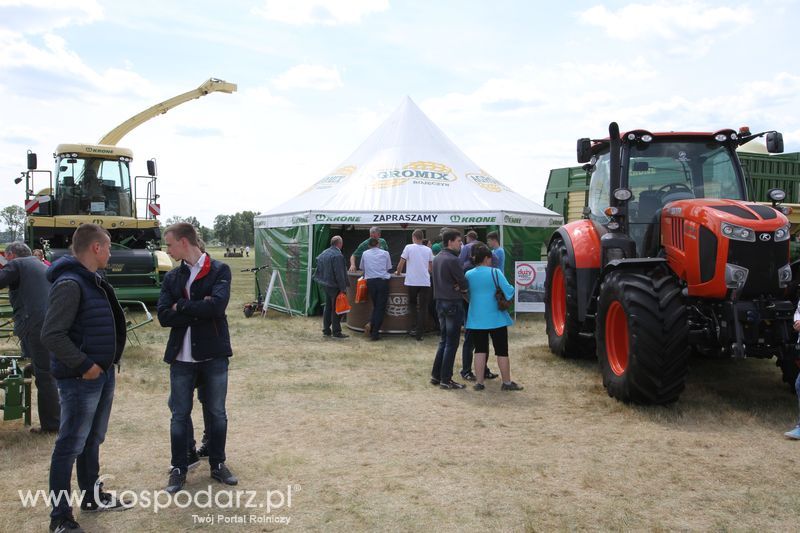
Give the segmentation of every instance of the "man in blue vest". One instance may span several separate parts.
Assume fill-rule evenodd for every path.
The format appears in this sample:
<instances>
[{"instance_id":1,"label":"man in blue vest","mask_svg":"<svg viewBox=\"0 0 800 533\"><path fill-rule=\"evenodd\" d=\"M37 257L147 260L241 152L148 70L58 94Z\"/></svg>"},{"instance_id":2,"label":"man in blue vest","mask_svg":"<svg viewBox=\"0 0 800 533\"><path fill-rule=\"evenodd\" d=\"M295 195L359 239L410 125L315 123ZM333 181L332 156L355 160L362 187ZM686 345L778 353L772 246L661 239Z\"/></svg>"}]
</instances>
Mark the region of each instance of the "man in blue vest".
<instances>
[{"instance_id":1,"label":"man in blue vest","mask_svg":"<svg viewBox=\"0 0 800 533\"><path fill-rule=\"evenodd\" d=\"M61 422L51 461L49 482L52 507L50 530L61 533L83 531L74 519L68 501L73 463L77 462L77 476L79 487L85 494L80 505L82 512L123 509L128 506L102 490L103 485L99 482L99 449L107 431L115 387L114 365L118 363L126 342L125 318L113 289L97 271L106 268L110 254L111 239L107 231L96 224L81 224L72 236L72 256L63 256L48 269L47 278L52 283L48 308L42 328L42 342L51 353L51 370L60 394Z\"/></svg>"},{"instance_id":2,"label":"man in blue vest","mask_svg":"<svg viewBox=\"0 0 800 533\"><path fill-rule=\"evenodd\" d=\"M225 407L228 381L228 361L232 354L226 314L231 288L231 271L228 265L213 259L201 249L201 243L194 227L186 222L169 226L164 233L167 253L182 264L165 275L158 303L158 317L162 326L171 328L163 360L170 364L170 394L168 404L172 413L170 427L172 467L166 489L170 493L176 493L184 487L188 470L189 424L193 401L193 391L199 381L203 387L203 410L205 426L208 432L208 446L211 478L229 485L236 485L238 480L225 464L225 450L227 431L227 416Z\"/></svg>"}]
</instances>

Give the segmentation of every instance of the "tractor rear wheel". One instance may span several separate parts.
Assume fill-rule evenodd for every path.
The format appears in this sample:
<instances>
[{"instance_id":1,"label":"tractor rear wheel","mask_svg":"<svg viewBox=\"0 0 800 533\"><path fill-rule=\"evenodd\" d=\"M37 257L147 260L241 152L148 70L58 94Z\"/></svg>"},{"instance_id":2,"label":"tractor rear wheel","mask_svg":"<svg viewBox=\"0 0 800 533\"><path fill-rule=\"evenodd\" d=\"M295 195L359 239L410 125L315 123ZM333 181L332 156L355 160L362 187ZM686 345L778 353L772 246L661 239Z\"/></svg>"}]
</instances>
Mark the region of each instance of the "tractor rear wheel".
<instances>
[{"instance_id":1,"label":"tractor rear wheel","mask_svg":"<svg viewBox=\"0 0 800 533\"><path fill-rule=\"evenodd\" d=\"M602 284L599 298L596 333L597 351L605 386L609 395L621 401L645 404L667 404L677 400L685 385L690 349L688 342L688 323L680 286L672 275L664 269L658 268L648 273L619 271L610 273Z\"/></svg>"},{"instance_id":2,"label":"tractor rear wheel","mask_svg":"<svg viewBox=\"0 0 800 533\"><path fill-rule=\"evenodd\" d=\"M575 269L569 264L567 248L563 240L557 240L552 245L548 253L547 271L545 285L545 316L549 347L553 353L566 358L593 357L595 353L594 338L580 336L581 324L578 319L577 277Z\"/></svg>"}]
</instances>

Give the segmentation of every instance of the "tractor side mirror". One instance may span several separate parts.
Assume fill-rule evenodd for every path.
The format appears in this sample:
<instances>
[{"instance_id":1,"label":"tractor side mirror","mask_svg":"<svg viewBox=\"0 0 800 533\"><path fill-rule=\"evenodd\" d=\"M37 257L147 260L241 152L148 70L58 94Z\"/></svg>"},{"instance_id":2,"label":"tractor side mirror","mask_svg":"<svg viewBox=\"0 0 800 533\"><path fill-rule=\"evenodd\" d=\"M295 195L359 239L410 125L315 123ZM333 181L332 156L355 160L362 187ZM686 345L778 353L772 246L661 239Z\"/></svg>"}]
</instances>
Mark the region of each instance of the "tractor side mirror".
<instances>
[{"instance_id":1,"label":"tractor side mirror","mask_svg":"<svg viewBox=\"0 0 800 533\"><path fill-rule=\"evenodd\" d=\"M577 159L578 163L588 163L591 159L591 140L588 138L582 138L577 140Z\"/></svg>"},{"instance_id":2,"label":"tractor side mirror","mask_svg":"<svg viewBox=\"0 0 800 533\"><path fill-rule=\"evenodd\" d=\"M155 159L151 159L147 161L147 167L148 175L152 177L157 175L156 168L156 163Z\"/></svg>"},{"instance_id":3,"label":"tractor side mirror","mask_svg":"<svg viewBox=\"0 0 800 533\"><path fill-rule=\"evenodd\" d=\"M36 170L37 168L37 156L34 152L28 151L27 156L27 169L30 170Z\"/></svg>"},{"instance_id":4,"label":"tractor side mirror","mask_svg":"<svg viewBox=\"0 0 800 533\"><path fill-rule=\"evenodd\" d=\"M766 137L767 149L769 153L783 153L784 147L782 133L778 132L769 132Z\"/></svg>"}]
</instances>

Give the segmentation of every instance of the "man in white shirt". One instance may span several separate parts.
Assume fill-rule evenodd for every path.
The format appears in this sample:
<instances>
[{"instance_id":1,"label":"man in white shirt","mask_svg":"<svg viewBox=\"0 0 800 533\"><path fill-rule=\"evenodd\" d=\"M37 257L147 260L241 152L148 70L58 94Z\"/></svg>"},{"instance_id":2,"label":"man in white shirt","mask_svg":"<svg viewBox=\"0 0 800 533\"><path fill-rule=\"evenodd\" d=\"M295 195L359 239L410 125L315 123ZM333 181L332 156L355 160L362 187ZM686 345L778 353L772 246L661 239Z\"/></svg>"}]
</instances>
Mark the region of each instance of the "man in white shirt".
<instances>
[{"instance_id":1,"label":"man in white shirt","mask_svg":"<svg viewBox=\"0 0 800 533\"><path fill-rule=\"evenodd\" d=\"M388 299L390 272L392 268L390 254L379 247L380 243L378 239L373 237L368 240L369 249L362 254L360 261L360 268L364 273L370 298L373 304L373 309L370 321L365 329L365 333L369 334L372 341L380 340L379 330L382 324Z\"/></svg>"},{"instance_id":2,"label":"man in white shirt","mask_svg":"<svg viewBox=\"0 0 800 533\"><path fill-rule=\"evenodd\" d=\"M412 234L412 244L407 245L402 252L396 274L401 275L405 266L407 266L404 284L408 291L409 308L414 316L415 330L409 333L414 335L419 342L423 339L425 321L431 294L431 278L430 274L432 270L433 254L430 248L422 243L425 233L420 229L416 229Z\"/></svg>"}]
</instances>

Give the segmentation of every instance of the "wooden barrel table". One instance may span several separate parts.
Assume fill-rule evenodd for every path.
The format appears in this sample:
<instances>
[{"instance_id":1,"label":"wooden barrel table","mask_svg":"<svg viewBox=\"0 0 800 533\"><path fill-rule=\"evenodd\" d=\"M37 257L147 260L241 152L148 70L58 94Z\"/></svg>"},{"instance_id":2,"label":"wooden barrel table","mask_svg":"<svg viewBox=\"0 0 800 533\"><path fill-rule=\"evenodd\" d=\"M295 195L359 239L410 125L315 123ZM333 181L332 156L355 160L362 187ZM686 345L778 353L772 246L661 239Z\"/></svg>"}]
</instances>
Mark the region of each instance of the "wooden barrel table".
<instances>
[{"instance_id":1,"label":"wooden barrel table","mask_svg":"<svg viewBox=\"0 0 800 533\"><path fill-rule=\"evenodd\" d=\"M404 284L405 276L393 274L389 281L389 294L381 332L386 333L404 334L414 329L413 316L409 307L407 289ZM349 329L357 331L364 331L365 326L370 320L373 308L371 300L360 303L355 303L355 292L358 279L364 274L359 271L348 273L349 279L349 286L347 290L347 296L352 308L348 314L346 324ZM426 310L425 331L431 331L435 327L433 318Z\"/></svg>"}]
</instances>

